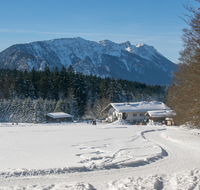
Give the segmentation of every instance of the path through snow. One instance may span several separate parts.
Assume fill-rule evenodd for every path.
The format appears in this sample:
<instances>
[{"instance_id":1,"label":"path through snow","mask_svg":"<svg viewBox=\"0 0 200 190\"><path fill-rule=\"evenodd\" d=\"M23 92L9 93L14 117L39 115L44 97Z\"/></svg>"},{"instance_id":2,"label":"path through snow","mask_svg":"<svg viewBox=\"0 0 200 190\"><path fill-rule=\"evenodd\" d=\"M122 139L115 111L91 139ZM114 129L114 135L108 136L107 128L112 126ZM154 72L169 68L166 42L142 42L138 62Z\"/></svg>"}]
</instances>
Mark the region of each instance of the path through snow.
<instances>
[{"instance_id":1,"label":"path through snow","mask_svg":"<svg viewBox=\"0 0 200 190\"><path fill-rule=\"evenodd\" d=\"M198 130L191 133L187 130L180 129L176 127L152 126L110 125L99 124L95 126L84 124L78 124L36 125L27 125L15 126L16 127L2 125L0 128L0 190L43 189L81 189L85 190L92 189L110 189L108 190L128 189L183 190L200 190L200 137Z\"/></svg>"}]
</instances>

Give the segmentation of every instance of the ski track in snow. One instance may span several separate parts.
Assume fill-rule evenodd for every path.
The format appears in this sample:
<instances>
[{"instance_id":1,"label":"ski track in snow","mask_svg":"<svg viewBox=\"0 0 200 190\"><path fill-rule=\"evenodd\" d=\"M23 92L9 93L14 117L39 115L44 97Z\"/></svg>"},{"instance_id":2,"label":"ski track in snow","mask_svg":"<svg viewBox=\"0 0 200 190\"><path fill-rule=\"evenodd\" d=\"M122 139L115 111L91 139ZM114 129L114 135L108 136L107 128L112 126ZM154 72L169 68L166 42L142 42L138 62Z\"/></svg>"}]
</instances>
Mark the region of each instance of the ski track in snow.
<instances>
[{"instance_id":1,"label":"ski track in snow","mask_svg":"<svg viewBox=\"0 0 200 190\"><path fill-rule=\"evenodd\" d=\"M69 132L86 127L92 131L85 142L81 137L75 144L71 143L71 148L76 151L70 153L75 153L74 158L77 158L77 166L42 169L20 169L12 168L0 171L0 190L37 190L41 189L43 190L72 189L91 190L95 189L124 190L134 189L177 190L200 190L200 141L199 130L193 134L189 133L189 130L181 130L176 127L150 126L131 126L121 122L108 125L97 125L94 131L94 126L83 124L73 124L65 126L70 128ZM13 156L20 154L24 155L20 159L31 159L32 158L38 162L46 163L51 165L52 160L48 161L37 155L33 156L30 152L20 149L20 146L13 146L12 142L8 142L3 139L3 135L20 136L20 130L24 131L27 135L27 130L32 136L35 132L48 134L64 133L65 129L61 125L57 124L56 126L50 126L46 125L45 128L40 129L32 125L22 125L20 129L11 127L7 128L2 124L0 128L0 149L2 153L3 145L19 153ZM7 155L0 154L0 159L2 163L7 159L12 159ZM94 133L93 132L100 134L92 138L89 136ZM102 134L111 132L115 135L108 135L102 136Z\"/></svg>"}]
</instances>

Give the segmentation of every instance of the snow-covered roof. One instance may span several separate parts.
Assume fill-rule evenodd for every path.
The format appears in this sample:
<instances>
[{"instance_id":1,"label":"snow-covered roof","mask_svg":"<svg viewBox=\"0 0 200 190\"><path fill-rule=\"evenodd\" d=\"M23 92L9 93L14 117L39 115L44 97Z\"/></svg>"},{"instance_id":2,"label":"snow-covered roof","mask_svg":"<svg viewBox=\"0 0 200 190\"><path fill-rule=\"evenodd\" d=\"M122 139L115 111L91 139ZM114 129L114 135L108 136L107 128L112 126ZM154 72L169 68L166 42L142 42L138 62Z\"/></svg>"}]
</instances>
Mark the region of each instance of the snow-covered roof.
<instances>
[{"instance_id":1,"label":"snow-covered roof","mask_svg":"<svg viewBox=\"0 0 200 190\"><path fill-rule=\"evenodd\" d=\"M54 112L56 113L51 113L45 114L48 116L54 118L61 118L72 117L74 117L70 115L63 112Z\"/></svg>"},{"instance_id":2,"label":"snow-covered roof","mask_svg":"<svg viewBox=\"0 0 200 190\"><path fill-rule=\"evenodd\" d=\"M151 117L171 117L175 116L175 114L173 110L160 110L158 111L149 111L145 114L147 114Z\"/></svg>"},{"instance_id":3,"label":"snow-covered roof","mask_svg":"<svg viewBox=\"0 0 200 190\"><path fill-rule=\"evenodd\" d=\"M145 101L140 101L142 102L137 102L121 103L112 103L110 104L113 108L119 112L142 112L163 110L172 110L162 102L158 101L153 101L149 102Z\"/></svg>"}]
</instances>

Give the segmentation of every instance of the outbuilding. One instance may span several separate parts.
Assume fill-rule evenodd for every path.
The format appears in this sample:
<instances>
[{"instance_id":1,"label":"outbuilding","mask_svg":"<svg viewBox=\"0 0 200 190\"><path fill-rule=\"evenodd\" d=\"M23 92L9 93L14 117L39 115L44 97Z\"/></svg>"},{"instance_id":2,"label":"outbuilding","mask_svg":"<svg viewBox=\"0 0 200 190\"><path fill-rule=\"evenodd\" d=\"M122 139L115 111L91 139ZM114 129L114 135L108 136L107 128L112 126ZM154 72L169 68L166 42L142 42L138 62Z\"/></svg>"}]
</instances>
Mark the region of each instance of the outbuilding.
<instances>
[{"instance_id":1,"label":"outbuilding","mask_svg":"<svg viewBox=\"0 0 200 190\"><path fill-rule=\"evenodd\" d=\"M54 113L50 113L46 114L46 122L49 123L54 122L52 123L67 122L72 122L73 120L73 116L70 115L66 113L62 112L56 112Z\"/></svg>"},{"instance_id":2,"label":"outbuilding","mask_svg":"<svg viewBox=\"0 0 200 190\"><path fill-rule=\"evenodd\" d=\"M174 111L172 110L158 110L154 111L147 111L145 115L149 117L149 122L165 122L166 125L174 125L173 118L175 115Z\"/></svg>"},{"instance_id":3,"label":"outbuilding","mask_svg":"<svg viewBox=\"0 0 200 190\"><path fill-rule=\"evenodd\" d=\"M175 121L174 123L173 118L166 118L165 121L166 121L166 125L170 126L175 125Z\"/></svg>"}]
</instances>

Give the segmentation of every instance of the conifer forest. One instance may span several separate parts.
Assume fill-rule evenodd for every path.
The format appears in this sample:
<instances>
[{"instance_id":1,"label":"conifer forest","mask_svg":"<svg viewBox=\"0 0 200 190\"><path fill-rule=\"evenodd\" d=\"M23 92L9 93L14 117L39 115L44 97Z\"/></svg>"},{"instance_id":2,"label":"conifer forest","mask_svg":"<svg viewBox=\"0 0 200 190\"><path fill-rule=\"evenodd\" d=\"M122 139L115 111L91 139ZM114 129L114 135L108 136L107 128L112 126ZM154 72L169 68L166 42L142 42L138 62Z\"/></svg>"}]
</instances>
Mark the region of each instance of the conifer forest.
<instances>
[{"instance_id":1,"label":"conifer forest","mask_svg":"<svg viewBox=\"0 0 200 190\"><path fill-rule=\"evenodd\" d=\"M0 69L0 122L28 122L26 123L36 122L40 123L45 121L45 113L58 112L61 111L73 115L75 119L85 119L90 118L103 119L104 117L101 112L110 102L125 102L146 101L150 101L154 100L163 101L165 93L166 87L157 85L147 85L142 83L106 77L102 78L92 75L88 76L74 72L72 65L67 69L63 66L60 71L57 67L52 72L46 65L43 71L37 71L33 68L30 72L18 70Z\"/></svg>"}]
</instances>

